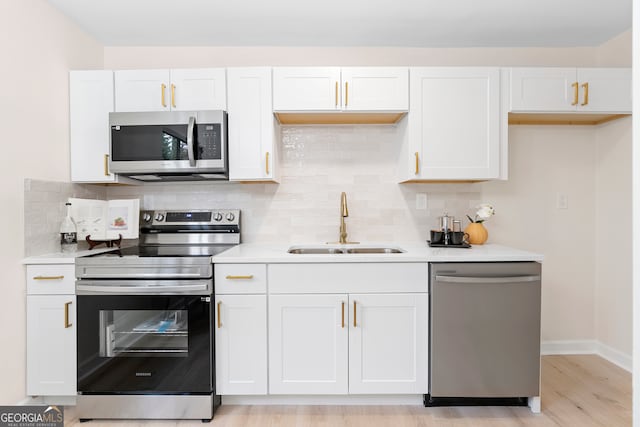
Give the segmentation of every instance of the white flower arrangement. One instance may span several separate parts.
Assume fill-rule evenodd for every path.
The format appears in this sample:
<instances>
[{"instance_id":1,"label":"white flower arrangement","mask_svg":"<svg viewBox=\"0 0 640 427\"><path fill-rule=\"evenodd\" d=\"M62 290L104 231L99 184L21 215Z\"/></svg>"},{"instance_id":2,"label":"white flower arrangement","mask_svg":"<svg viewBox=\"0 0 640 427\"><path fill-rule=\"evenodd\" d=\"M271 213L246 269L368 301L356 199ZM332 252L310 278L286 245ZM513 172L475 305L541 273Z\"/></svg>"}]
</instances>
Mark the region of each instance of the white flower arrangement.
<instances>
[{"instance_id":1,"label":"white flower arrangement","mask_svg":"<svg viewBox=\"0 0 640 427\"><path fill-rule=\"evenodd\" d=\"M476 207L477 209L474 219L472 219L468 214L467 217L472 223L481 223L488 219L495 214L495 210L492 205L486 204L481 204Z\"/></svg>"}]
</instances>

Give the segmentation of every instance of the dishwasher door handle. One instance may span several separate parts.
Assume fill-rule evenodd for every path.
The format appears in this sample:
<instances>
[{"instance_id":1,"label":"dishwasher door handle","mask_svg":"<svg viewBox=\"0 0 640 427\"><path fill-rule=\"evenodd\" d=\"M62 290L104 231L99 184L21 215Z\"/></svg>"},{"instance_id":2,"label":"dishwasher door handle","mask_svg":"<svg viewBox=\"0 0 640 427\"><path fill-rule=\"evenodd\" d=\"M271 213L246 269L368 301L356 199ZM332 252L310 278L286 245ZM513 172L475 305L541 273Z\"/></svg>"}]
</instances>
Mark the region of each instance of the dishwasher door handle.
<instances>
[{"instance_id":1,"label":"dishwasher door handle","mask_svg":"<svg viewBox=\"0 0 640 427\"><path fill-rule=\"evenodd\" d=\"M462 276L436 275L434 280L438 282L463 283L476 284L515 283L532 282L537 282L541 280L541 275L510 276L506 277L484 277Z\"/></svg>"}]
</instances>

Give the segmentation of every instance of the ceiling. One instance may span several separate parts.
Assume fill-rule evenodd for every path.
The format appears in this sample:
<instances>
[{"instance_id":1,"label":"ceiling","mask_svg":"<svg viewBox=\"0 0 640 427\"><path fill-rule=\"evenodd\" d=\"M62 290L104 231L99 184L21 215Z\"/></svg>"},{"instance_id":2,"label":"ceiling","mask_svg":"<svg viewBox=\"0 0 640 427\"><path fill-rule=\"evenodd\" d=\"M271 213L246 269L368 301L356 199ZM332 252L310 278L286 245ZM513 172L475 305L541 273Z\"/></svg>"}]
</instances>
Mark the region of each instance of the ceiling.
<instances>
[{"instance_id":1,"label":"ceiling","mask_svg":"<svg viewBox=\"0 0 640 427\"><path fill-rule=\"evenodd\" d=\"M596 46L631 28L631 0L325 0L319 1L295 0L47 0L105 46L380 46L425 47L526 47L537 46L559 47Z\"/></svg>"}]
</instances>

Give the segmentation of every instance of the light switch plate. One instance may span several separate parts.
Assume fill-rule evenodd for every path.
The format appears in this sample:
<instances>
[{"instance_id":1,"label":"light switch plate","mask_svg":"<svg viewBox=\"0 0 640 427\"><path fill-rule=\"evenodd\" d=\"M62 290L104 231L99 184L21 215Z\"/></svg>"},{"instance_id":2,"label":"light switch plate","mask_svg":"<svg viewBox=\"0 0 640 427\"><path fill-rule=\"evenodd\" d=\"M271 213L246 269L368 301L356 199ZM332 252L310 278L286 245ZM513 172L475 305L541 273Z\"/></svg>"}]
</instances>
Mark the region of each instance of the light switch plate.
<instances>
[{"instance_id":1,"label":"light switch plate","mask_svg":"<svg viewBox=\"0 0 640 427\"><path fill-rule=\"evenodd\" d=\"M568 209L568 195L565 193L557 193L556 202L556 208L559 209Z\"/></svg>"},{"instance_id":2,"label":"light switch plate","mask_svg":"<svg viewBox=\"0 0 640 427\"><path fill-rule=\"evenodd\" d=\"M417 193L416 196L416 209L419 210L426 210L427 208L427 194L425 193Z\"/></svg>"}]
</instances>

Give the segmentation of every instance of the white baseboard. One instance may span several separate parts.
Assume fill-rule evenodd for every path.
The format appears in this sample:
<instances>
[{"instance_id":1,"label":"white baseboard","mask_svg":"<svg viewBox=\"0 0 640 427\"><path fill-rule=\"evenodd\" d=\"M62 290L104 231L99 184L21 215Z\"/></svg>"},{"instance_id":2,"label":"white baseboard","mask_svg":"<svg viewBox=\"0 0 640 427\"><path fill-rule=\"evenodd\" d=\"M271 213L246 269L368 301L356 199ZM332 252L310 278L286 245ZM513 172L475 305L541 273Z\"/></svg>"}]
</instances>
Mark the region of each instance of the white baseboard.
<instances>
[{"instance_id":1,"label":"white baseboard","mask_svg":"<svg viewBox=\"0 0 640 427\"><path fill-rule=\"evenodd\" d=\"M607 345L602 343L598 343L598 347L597 354L609 361L624 369L629 372L632 372L632 368L633 362L632 356L624 353Z\"/></svg>"},{"instance_id":2,"label":"white baseboard","mask_svg":"<svg viewBox=\"0 0 640 427\"><path fill-rule=\"evenodd\" d=\"M597 354L598 342L595 340L565 340L563 341L543 341L541 344L541 355L562 354Z\"/></svg>"},{"instance_id":3,"label":"white baseboard","mask_svg":"<svg viewBox=\"0 0 640 427\"><path fill-rule=\"evenodd\" d=\"M545 341L541 343L541 355L564 354L595 354L622 368L629 372L632 372L632 356L615 349L596 340L567 340L563 341Z\"/></svg>"}]
</instances>

